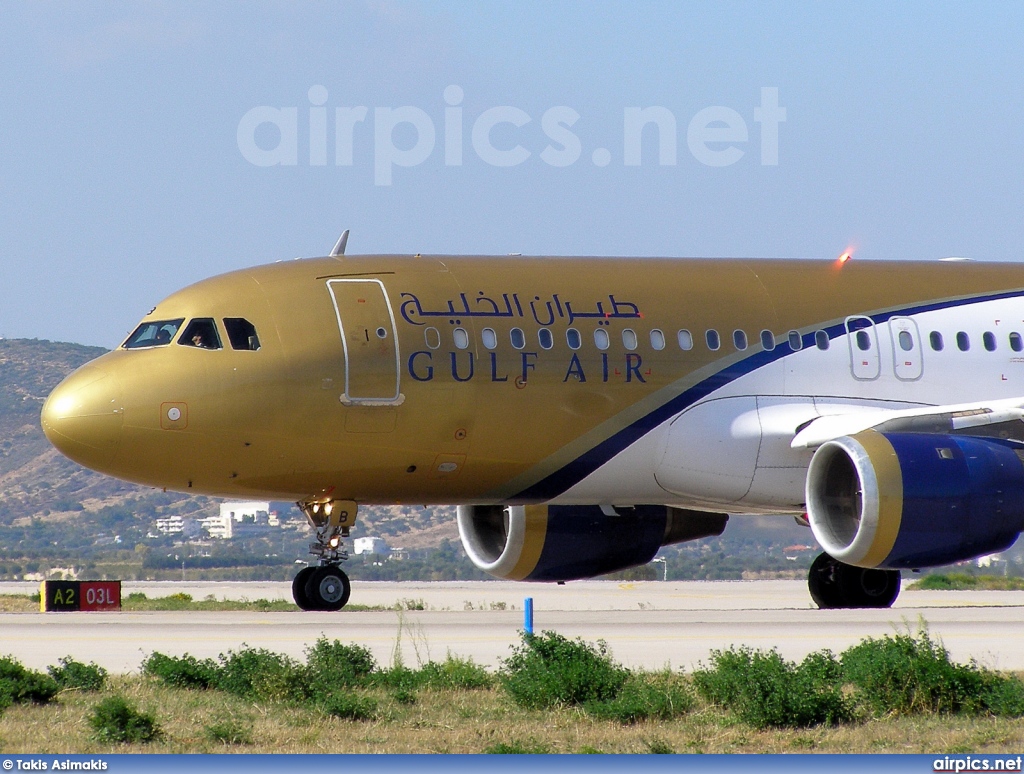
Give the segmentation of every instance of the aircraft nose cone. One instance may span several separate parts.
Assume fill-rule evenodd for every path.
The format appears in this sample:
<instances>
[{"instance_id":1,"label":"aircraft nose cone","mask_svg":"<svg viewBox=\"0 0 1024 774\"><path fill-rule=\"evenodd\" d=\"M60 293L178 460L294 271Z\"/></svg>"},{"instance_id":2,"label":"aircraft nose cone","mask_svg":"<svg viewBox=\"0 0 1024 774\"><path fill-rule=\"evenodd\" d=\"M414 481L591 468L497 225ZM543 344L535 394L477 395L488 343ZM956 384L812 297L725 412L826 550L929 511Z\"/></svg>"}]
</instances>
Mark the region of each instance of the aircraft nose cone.
<instances>
[{"instance_id":1,"label":"aircraft nose cone","mask_svg":"<svg viewBox=\"0 0 1024 774\"><path fill-rule=\"evenodd\" d=\"M49 441L67 457L87 467L101 469L112 460L117 451L121 438L123 412L120 388L115 378L101 367L87 365L74 372L56 387L44 403L41 415L42 428Z\"/></svg>"}]
</instances>

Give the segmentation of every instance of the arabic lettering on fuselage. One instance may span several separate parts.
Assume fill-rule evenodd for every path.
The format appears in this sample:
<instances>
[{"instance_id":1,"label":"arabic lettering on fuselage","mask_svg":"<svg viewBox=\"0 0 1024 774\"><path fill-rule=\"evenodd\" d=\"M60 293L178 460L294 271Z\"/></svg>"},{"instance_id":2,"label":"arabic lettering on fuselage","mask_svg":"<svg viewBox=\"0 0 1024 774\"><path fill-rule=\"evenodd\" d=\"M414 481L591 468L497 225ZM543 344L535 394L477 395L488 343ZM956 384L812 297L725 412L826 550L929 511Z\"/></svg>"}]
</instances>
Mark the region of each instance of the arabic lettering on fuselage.
<instances>
[{"instance_id":1,"label":"arabic lettering on fuselage","mask_svg":"<svg viewBox=\"0 0 1024 774\"><path fill-rule=\"evenodd\" d=\"M595 319L602 320L643 318L637 305L630 302L616 300L614 294L609 294L608 301L596 301L596 311L578 311L573 309L572 302L560 300L559 294L553 294L550 300L542 300L540 296L535 296L528 304L520 300L518 293L502 293L499 302L479 291L472 300L464 293L460 293L457 300L447 300L446 307L436 311L425 310L416 295L404 292L399 295L403 300L400 306L400 314L405 321L414 325L426 325L428 318L447 318L455 321L464 318L532 318L538 325L545 326L553 325L556 319L565 319L570 326L578 319Z\"/></svg>"}]
</instances>

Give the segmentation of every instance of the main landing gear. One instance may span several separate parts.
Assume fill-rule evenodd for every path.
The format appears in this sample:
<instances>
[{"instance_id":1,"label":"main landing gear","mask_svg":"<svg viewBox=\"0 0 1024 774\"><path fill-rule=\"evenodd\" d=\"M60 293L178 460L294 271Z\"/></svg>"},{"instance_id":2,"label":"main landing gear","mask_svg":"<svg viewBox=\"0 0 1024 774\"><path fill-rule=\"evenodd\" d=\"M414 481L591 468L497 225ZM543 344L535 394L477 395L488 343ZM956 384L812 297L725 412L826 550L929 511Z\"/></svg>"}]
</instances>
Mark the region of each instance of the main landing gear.
<instances>
[{"instance_id":1,"label":"main landing gear","mask_svg":"<svg viewBox=\"0 0 1024 774\"><path fill-rule=\"evenodd\" d=\"M808 584L811 597L820 609L878 608L890 608L900 592L901 576L899 570L866 569L841 563L826 553L821 553L813 562L808 574Z\"/></svg>"},{"instance_id":2,"label":"main landing gear","mask_svg":"<svg viewBox=\"0 0 1024 774\"><path fill-rule=\"evenodd\" d=\"M309 544L309 551L316 559L316 565L306 567L298 572L291 583L294 601L300 609L310 611L336 611L342 609L349 600L351 589L349 578L340 568L340 563L350 558L343 544L356 520L357 506L353 501L330 500L297 503L315 532L316 542Z\"/></svg>"}]
</instances>

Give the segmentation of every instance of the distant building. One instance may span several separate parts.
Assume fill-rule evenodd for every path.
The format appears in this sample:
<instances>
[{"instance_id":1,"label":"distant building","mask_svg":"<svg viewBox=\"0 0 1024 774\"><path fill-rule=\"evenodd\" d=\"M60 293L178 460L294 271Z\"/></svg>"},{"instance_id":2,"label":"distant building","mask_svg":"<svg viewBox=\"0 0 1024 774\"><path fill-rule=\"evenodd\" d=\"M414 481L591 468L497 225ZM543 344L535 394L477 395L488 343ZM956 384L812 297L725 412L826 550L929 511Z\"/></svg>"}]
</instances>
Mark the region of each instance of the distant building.
<instances>
[{"instance_id":1,"label":"distant building","mask_svg":"<svg viewBox=\"0 0 1024 774\"><path fill-rule=\"evenodd\" d=\"M356 555L364 554L383 555L390 553L388 545L384 539L377 537L364 537L353 540L353 550Z\"/></svg>"},{"instance_id":2,"label":"distant building","mask_svg":"<svg viewBox=\"0 0 1024 774\"><path fill-rule=\"evenodd\" d=\"M232 520L230 515L219 514L216 516L212 516L201 519L199 523L204 530L206 530L211 538L220 539L231 539L234 533Z\"/></svg>"},{"instance_id":3,"label":"distant building","mask_svg":"<svg viewBox=\"0 0 1024 774\"><path fill-rule=\"evenodd\" d=\"M266 501L248 501L246 502L226 502L221 504L218 515L205 518L199 522L212 538L227 539L258 536L267 533L273 528L280 527L280 521L276 512L270 510L270 504Z\"/></svg>"},{"instance_id":4,"label":"distant building","mask_svg":"<svg viewBox=\"0 0 1024 774\"><path fill-rule=\"evenodd\" d=\"M248 523L272 526L279 526L279 521L276 512L271 512L269 502L263 501L247 501L245 502L225 502L220 505L220 514L222 518L227 517L237 523Z\"/></svg>"},{"instance_id":5,"label":"distant building","mask_svg":"<svg viewBox=\"0 0 1024 774\"><path fill-rule=\"evenodd\" d=\"M163 535L181 534L185 537L190 538L196 537L201 533L202 529L201 524L194 519L174 515L169 517L156 520L156 529Z\"/></svg>"}]
</instances>

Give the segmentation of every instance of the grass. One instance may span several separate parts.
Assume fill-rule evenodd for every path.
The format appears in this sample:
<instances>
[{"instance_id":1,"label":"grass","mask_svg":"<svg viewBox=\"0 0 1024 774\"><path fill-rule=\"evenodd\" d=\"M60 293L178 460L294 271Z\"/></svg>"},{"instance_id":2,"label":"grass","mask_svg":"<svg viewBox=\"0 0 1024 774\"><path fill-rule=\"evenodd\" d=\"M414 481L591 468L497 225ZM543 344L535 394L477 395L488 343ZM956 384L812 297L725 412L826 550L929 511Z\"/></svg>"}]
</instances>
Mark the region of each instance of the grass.
<instances>
[{"instance_id":1,"label":"grass","mask_svg":"<svg viewBox=\"0 0 1024 774\"><path fill-rule=\"evenodd\" d=\"M719 753L737 752L863 752L930 753L937 749L960 749L980 753L1012 752L1024 746L1024 724L1011 719L949 715L900 716L835 727L755 730L699 699L691 712L670 721L650 720L631 725L599 719L578 709L528 710L512 704L499 687L472 691L422 691L414 705L399 704L385 688L369 689L366 695L378 702L374 719L356 722L329 715L310 705L260 704L217 691L188 691L166 687L153 680L134 676L109 678L110 686L100 695L77 692L62 694L59 703L43 706L29 704L10 707L0 719L0 733L5 753L67 753L96 754L106 752L209 753L226 751L300 753L480 753L503 746L562 753L648 753L660 751ZM110 743L94 739L88 720L96 703L110 694L122 696L135 707L154 712L163 736L149 743Z\"/></svg>"},{"instance_id":2,"label":"grass","mask_svg":"<svg viewBox=\"0 0 1024 774\"><path fill-rule=\"evenodd\" d=\"M564 753L888 752L925 753L936 750L1010 753L1024 745L1024 685L1018 677L950 661L945 650L923 630L866 640L837 656L822 650L795 664L773 652L738 649L712 652L709 664L689 677L673 671L648 672L621 667L606 647L549 633L522 637L496 677L470 661L451 657L411 669L398 661L382 669L363 646L321 638L307 649L303 662L249 646L207 660L151 654L141 675L97 677L95 667L64 658L44 676L8 659L0 661L0 683L8 682L7 705L0 715L0 740L6 753L204 752L493 753L497 754ZM58 676L67 682L58 693Z\"/></svg>"},{"instance_id":3,"label":"grass","mask_svg":"<svg viewBox=\"0 0 1024 774\"><path fill-rule=\"evenodd\" d=\"M909 590L1006 590L1015 591L1024 590L1024 578L1008 576L978 575L978 576L961 573L934 573L926 576L905 587Z\"/></svg>"}]
</instances>

